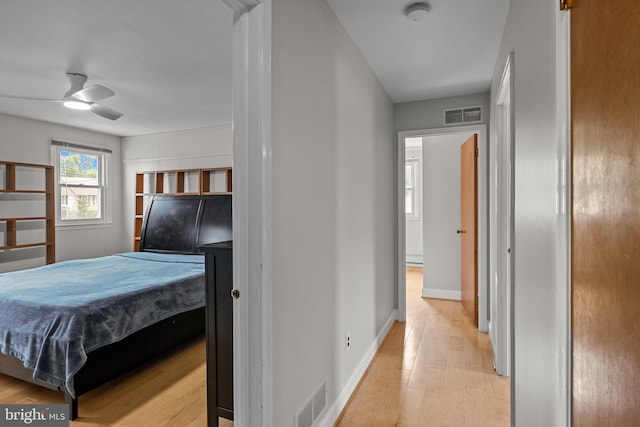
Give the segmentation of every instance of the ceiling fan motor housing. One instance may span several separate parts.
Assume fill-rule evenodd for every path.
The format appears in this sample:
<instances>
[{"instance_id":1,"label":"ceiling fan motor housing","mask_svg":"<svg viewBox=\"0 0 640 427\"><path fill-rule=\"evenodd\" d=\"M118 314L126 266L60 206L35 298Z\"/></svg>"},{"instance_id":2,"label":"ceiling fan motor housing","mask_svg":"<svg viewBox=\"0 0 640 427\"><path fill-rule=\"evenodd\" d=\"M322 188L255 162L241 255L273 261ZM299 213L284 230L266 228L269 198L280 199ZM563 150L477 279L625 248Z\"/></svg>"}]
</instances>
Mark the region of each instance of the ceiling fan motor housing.
<instances>
[{"instance_id":1,"label":"ceiling fan motor housing","mask_svg":"<svg viewBox=\"0 0 640 427\"><path fill-rule=\"evenodd\" d=\"M70 97L77 92L83 89L84 85L87 80L87 76L82 74L76 73L67 73L67 76L70 83L70 89L64 94L64 98Z\"/></svg>"}]
</instances>

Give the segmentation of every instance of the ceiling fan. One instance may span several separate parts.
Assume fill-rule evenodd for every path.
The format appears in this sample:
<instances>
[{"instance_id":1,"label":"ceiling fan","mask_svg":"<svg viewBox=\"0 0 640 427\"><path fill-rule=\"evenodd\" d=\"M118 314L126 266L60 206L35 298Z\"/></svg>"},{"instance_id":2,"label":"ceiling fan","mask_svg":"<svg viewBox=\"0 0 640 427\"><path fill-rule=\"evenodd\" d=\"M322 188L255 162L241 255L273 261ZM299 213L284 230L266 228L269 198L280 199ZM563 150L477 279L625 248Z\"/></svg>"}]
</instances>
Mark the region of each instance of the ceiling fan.
<instances>
[{"instance_id":1,"label":"ceiling fan","mask_svg":"<svg viewBox=\"0 0 640 427\"><path fill-rule=\"evenodd\" d=\"M35 98L0 94L0 97L5 98L36 101L55 102L61 102L67 108L82 110L90 110L94 113L102 117L112 120L116 120L124 114L96 102L116 95L113 91L105 86L95 85L83 87L87 80L87 75L76 73L66 73L70 83L70 89L64 94L62 99Z\"/></svg>"}]
</instances>

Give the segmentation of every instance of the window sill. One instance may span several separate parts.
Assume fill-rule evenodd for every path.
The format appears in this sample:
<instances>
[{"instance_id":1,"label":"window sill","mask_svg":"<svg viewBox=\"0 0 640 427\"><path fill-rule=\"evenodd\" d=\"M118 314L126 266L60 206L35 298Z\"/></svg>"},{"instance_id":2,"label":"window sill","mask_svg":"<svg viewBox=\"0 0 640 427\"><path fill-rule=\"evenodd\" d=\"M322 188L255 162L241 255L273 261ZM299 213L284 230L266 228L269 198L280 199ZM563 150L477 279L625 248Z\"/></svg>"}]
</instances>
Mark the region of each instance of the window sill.
<instances>
[{"instance_id":1,"label":"window sill","mask_svg":"<svg viewBox=\"0 0 640 427\"><path fill-rule=\"evenodd\" d=\"M105 222L92 222L70 223L56 223L56 229L80 229L101 228L109 228L113 226L113 224L110 220Z\"/></svg>"}]
</instances>

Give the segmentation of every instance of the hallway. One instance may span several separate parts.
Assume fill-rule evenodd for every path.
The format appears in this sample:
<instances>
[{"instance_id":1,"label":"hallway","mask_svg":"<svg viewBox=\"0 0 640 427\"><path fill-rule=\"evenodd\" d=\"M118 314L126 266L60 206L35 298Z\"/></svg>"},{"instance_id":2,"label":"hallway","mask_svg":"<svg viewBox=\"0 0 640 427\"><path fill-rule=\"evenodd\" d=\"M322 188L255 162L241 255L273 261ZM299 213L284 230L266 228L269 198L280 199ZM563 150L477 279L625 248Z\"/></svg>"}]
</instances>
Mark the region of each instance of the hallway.
<instances>
[{"instance_id":1,"label":"hallway","mask_svg":"<svg viewBox=\"0 0 640 427\"><path fill-rule=\"evenodd\" d=\"M422 285L422 268L408 267L407 272L407 322L394 324L337 423L337 427L437 426L462 427L507 427L509 423L510 384L508 378L497 376L494 371L489 336L477 331L466 316L459 302L420 298Z\"/></svg>"}]
</instances>

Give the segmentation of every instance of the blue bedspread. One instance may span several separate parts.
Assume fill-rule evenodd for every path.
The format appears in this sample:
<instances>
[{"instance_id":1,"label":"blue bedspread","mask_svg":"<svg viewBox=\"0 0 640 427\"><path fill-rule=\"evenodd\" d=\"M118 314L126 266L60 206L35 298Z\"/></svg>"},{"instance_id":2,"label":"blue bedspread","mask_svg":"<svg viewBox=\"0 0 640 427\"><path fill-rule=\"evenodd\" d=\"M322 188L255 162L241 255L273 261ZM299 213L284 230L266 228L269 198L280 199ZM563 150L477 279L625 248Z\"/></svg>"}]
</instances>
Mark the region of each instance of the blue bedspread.
<instances>
[{"instance_id":1,"label":"blue bedspread","mask_svg":"<svg viewBox=\"0 0 640 427\"><path fill-rule=\"evenodd\" d=\"M88 352L120 340L140 329L176 314L204 306L204 257L200 255L185 255L133 252L92 259L67 261L33 269L0 274L0 352L19 358L26 367L34 369L33 377L57 386L64 387L75 397L73 376L86 362Z\"/></svg>"}]
</instances>

